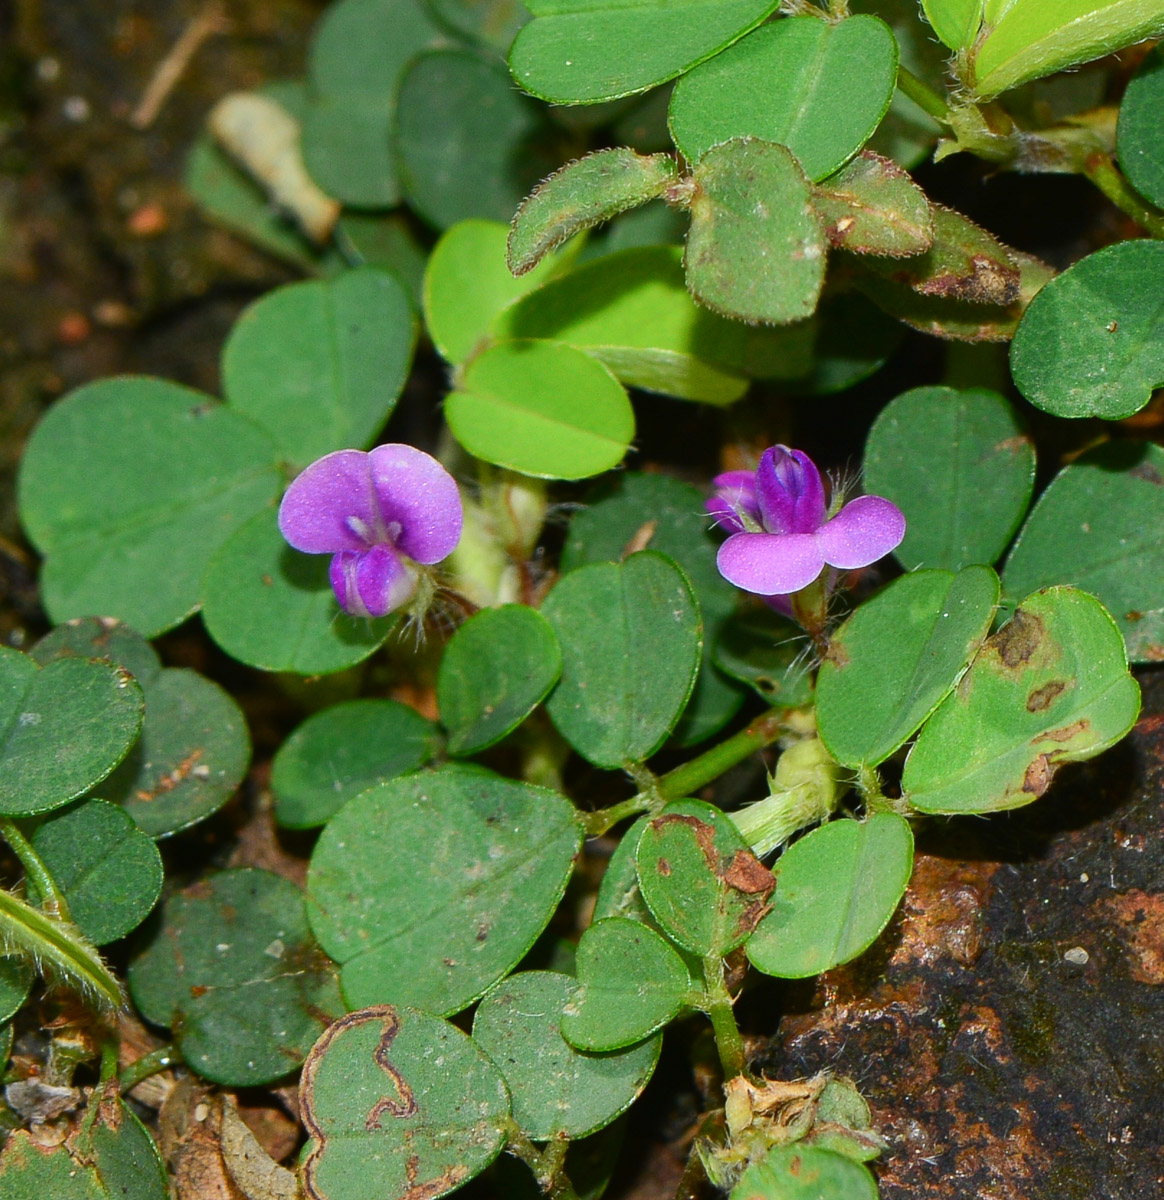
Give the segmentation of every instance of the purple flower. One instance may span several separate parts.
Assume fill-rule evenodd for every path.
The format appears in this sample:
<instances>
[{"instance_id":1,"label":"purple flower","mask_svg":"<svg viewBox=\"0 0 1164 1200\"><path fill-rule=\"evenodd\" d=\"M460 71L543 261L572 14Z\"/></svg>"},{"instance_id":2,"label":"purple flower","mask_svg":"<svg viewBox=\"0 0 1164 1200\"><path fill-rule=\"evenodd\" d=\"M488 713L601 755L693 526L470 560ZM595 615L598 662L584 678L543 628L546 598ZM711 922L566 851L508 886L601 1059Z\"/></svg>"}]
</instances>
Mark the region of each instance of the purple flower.
<instances>
[{"instance_id":1,"label":"purple flower","mask_svg":"<svg viewBox=\"0 0 1164 1200\"><path fill-rule=\"evenodd\" d=\"M453 477L431 456L406 444L385 444L367 452L352 449L336 451L312 463L290 484L279 509L279 529L290 545L303 553L331 553L330 581L340 606L351 615L379 618L409 602L417 586L416 564L434 565L452 552L461 538L463 514L460 496Z\"/></svg>"},{"instance_id":2,"label":"purple flower","mask_svg":"<svg viewBox=\"0 0 1164 1200\"><path fill-rule=\"evenodd\" d=\"M866 566L893 550L904 539L905 517L895 505L882 497L864 496L853 499L828 520L825 492L818 468L803 452L778 445L765 451L756 472L732 471L715 477L716 494L706 502L707 510L731 535L720 548L717 561L721 575L742 589L764 596L785 596L799 591L815 581L827 565L844 570Z\"/></svg>"}]
</instances>

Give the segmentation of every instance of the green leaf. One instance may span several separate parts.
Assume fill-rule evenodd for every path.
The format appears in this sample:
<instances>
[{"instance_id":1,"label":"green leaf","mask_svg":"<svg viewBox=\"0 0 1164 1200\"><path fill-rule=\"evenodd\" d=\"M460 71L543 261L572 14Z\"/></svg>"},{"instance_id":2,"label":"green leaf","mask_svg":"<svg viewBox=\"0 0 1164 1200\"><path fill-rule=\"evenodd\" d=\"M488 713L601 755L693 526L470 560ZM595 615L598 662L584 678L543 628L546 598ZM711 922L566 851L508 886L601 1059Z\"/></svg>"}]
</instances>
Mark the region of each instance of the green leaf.
<instances>
[{"instance_id":1,"label":"green leaf","mask_svg":"<svg viewBox=\"0 0 1164 1200\"><path fill-rule=\"evenodd\" d=\"M407 294L393 275L372 266L343 272L329 280L295 283L269 292L242 313L227 339L222 358L223 386L227 401L270 433L282 458L301 467L336 449L368 446L391 414L409 372L416 335L416 322Z\"/></svg>"},{"instance_id":2,"label":"green leaf","mask_svg":"<svg viewBox=\"0 0 1164 1200\"><path fill-rule=\"evenodd\" d=\"M414 59L400 80L395 137L401 186L412 209L441 230L469 217L508 220L531 188L565 157L552 148L551 132L541 108L514 88L502 62L467 49L431 50Z\"/></svg>"},{"instance_id":3,"label":"green leaf","mask_svg":"<svg viewBox=\"0 0 1164 1200\"><path fill-rule=\"evenodd\" d=\"M863 296L854 292L841 292L824 298L813 318L802 325L789 327L789 331L806 327L814 329L811 354L804 367L804 374L795 380L793 387L797 394L816 395L832 395L849 389L877 372L897 350L904 336L903 328Z\"/></svg>"},{"instance_id":4,"label":"green leaf","mask_svg":"<svg viewBox=\"0 0 1164 1200\"><path fill-rule=\"evenodd\" d=\"M342 1010L333 965L324 958L309 933L302 893L289 880L262 869L221 871L166 899L155 937L129 965L128 983L135 1004L146 1021L172 1029L188 1067L209 1080L232 1086L253 1086L278 1079L299 1067L324 1025Z\"/></svg>"},{"instance_id":5,"label":"green leaf","mask_svg":"<svg viewBox=\"0 0 1164 1200\"><path fill-rule=\"evenodd\" d=\"M482 345L499 313L563 269L572 257L573 247L543 261L520 279L514 277L506 265L507 226L497 222L469 219L453 226L439 239L429 259L424 280L424 312L426 327L439 353L450 363L460 364Z\"/></svg>"},{"instance_id":6,"label":"green leaf","mask_svg":"<svg viewBox=\"0 0 1164 1200\"><path fill-rule=\"evenodd\" d=\"M811 187L794 157L786 147L761 141L737 139L712 148L698 161L693 174L695 188L691 203L692 222L686 245L685 262L688 286L696 300L721 314L742 320L784 324L809 317L815 309L825 275L826 239L811 204ZM757 245L766 248L762 257L756 254Z\"/></svg>"},{"instance_id":7,"label":"green leaf","mask_svg":"<svg viewBox=\"0 0 1164 1200\"><path fill-rule=\"evenodd\" d=\"M514 218L507 246L507 261L514 275L525 274L550 251L577 233L663 195L679 178L674 158L663 153L644 157L629 149L617 147L595 152L564 166L543 182L523 201Z\"/></svg>"},{"instance_id":8,"label":"green leaf","mask_svg":"<svg viewBox=\"0 0 1164 1200\"><path fill-rule=\"evenodd\" d=\"M322 188L346 205L361 208L387 208L399 202L400 192L391 141L398 86L405 67L417 52L441 41L441 33L418 0L342 0L328 7L312 35L308 66L311 98L304 115L302 145L306 167Z\"/></svg>"},{"instance_id":9,"label":"green leaf","mask_svg":"<svg viewBox=\"0 0 1164 1200\"><path fill-rule=\"evenodd\" d=\"M672 396L725 406L740 398L748 388L745 376L768 378L798 378L810 369L811 334L802 329L756 329L721 317L696 304L686 289L679 246L649 246L619 251L585 263L534 290L500 316L493 328L494 336L546 338L570 343L602 361L625 384Z\"/></svg>"},{"instance_id":10,"label":"green leaf","mask_svg":"<svg viewBox=\"0 0 1164 1200\"><path fill-rule=\"evenodd\" d=\"M747 1167L731 1192L730 1200L878 1200L877 1183L866 1167L830 1150L795 1143L791 1145L773 1147L763 1160Z\"/></svg>"},{"instance_id":11,"label":"green leaf","mask_svg":"<svg viewBox=\"0 0 1164 1200\"><path fill-rule=\"evenodd\" d=\"M30 537L47 558L41 580L45 604L55 622L93 614L120 618L148 637L179 624L198 607L200 581L209 559L237 528L277 496L282 486L271 439L258 426L203 394L158 379L123 376L85 385L54 405L32 433L21 464L19 494L22 519ZM95 481L93 463L101 464Z\"/></svg>"},{"instance_id":12,"label":"green leaf","mask_svg":"<svg viewBox=\"0 0 1164 1200\"><path fill-rule=\"evenodd\" d=\"M961 391L944 387L923 387L903 393L881 411L867 438L864 462L864 485L869 492L892 500L906 516L906 536L894 554L906 569L924 567L957 570L972 563L993 564L1007 547L1029 505L1034 484L1035 451L1011 404L995 392L979 389Z\"/></svg>"},{"instance_id":13,"label":"green leaf","mask_svg":"<svg viewBox=\"0 0 1164 1200\"><path fill-rule=\"evenodd\" d=\"M28 995L34 975L34 971L32 965L19 956L0 956L0 1020L7 1022L20 1009ZM6 1061L6 1055L0 1055Z\"/></svg>"},{"instance_id":14,"label":"green leaf","mask_svg":"<svg viewBox=\"0 0 1164 1200\"><path fill-rule=\"evenodd\" d=\"M572 1140L567 1151L563 1168L579 1200L601 1200L611 1181L625 1140L627 1119L625 1115L589 1138ZM492 1180L495 1194L509 1200L543 1200L544 1193L538 1185L530 1167L510 1155L501 1155L492 1166Z\"/></svg>"},{"instance_id":15,"label":"green leaf","mask_svg":"<svg viewBox=\"0 0 1164 1200\"><path fill-rule=\"evenodd\" d=\"M1157 0L985 0L983 36L975 44L971 61L971 83L978 96L991 97L1030 80L1040 78L1106 55L1148 38L1164 35L1164 11Z\"/></svg>"},{"instance_id":16,"label":"green leaf","mask_svg":"<svg viewBox=\"0 0 1164 1200\"><path fill-rule=\"evenodd\" d=\"M170 1191L165 1168L155 1143L130 1107L125 1106L114 1092L95 1088L78 1133L63 1144L48 1146L32 1140L32 1136L20 1129L10 1136L0 1157L0 1194L10 1200L168 1200ZM92 1125L87 1124L91 1116L96 1118Z\"/></svg>"},{"instance_id":17,"label":"green leaf","mask_svg":"<svg viewBox=\"0 0 1164 1200\"><path fill-rule=\"evenodd\" d=\"M904 796L916 810L935 813L988 812L1025 805L1044 794L1059 763L1089 759L1120 740L1131 728L1140 710L1139 686L1129 673L1123 641L1112 618L1096 599L1072 588L1055 587L1033 594L1019 606L1010 622L983 645L963 680L923 729L906 762L902 784Z\"/></svg>"},{"instance_id":18,"label":"green leaf","mask_svg":"<svg viewBox=\"0 0 1164 1200\"><path fill-rule=\"evenodd\" d=\"M53 813L40 823L32 838L33 847L64 894L72 919L86 938L95 945L103 945L126 935L142 922L160 898L164 868L157 847L124 810L102 800L89 799Z\"/></svg>"},{"instance_id":19,"label":"green leaf","mask_svg":"<svg viewBox=\"0 0 1164 1200\"><path fill-rule=\"evenodd\" d=\"M381 646L396 623L396 614L378 620L353 617L339 609L328 578L329 556L303 554L289 547L278 530L276 510L269 507L243 526L215 555L203 580L203 619L212 637L225 651L241 661L265 670L314 675L339 671L361 661Z\"/></svg>"},{"instance_id":20,"label":"green leaf","mask_svg":"<svg viewBox=\"0 0 1164 1200\"><path fill-rule=\"evenodd\" d=\"M561 653L552 627L540 613L519 603L481 611L463 624L445 646L437 681L437 698L442 723L450 732L448 752L459 757L475 754L500 740L518 726L546 696L561 674Z\"/></svg>"},{"instance_id":21,"label":"green leaf","mask_svg":"<svg viewBox=\"0 0 1164 1200\"><path fill-rule=\"evenodd\" d=\"M50 811L79 796L104 779L125 756L137 738L142 725L143 703L141 690L128 672L104 663L80 659L64 659L42 668L31 658L11 649L0 648L0 815L27 816Z\"/></svg>"},{"instance_id":22,"label":"green leaf","mask_svg":"<svg viewBox=\"0 0 1164 1200\"><path fill-rule=\"evenodd\" d=\"M957 573L925 569L902 577L857 609L831 638L828 656L818 672L816 708L820 737L831 754L846 767L873 766L885 760L915 732L951 690L989 630L999 596L998 578L988 566L970 566Z\"/></svg>"},{"instance_id":23,"label":"green leaf","mask_svg":"<svg viewBox=\"0 0 1164 1200\"><path fill-rule=\"evenodd\" d=\"M1139 411L1148 401L1154 388L1164 383L1164 315L1159 300L1164 284L1164 243L1146 240L1116 243L1088 256L1051 281L1033 300L1016 332L1011 353L1011 369L1016 386L1033 405L1057 416L1120 419Z\"/></svg>"},{"instance_id":24,"label":"green leaf","mask_svg":"<svg viewBox=\"0 0 1164 1200\"><path fill-rule=\"evenodd\" d=\"M308 1140L301 1166L301 1182L308 1200L367 1200L369 1181L374 1179L379 1200L432 1200L454 1190L484 1169L505 1145L510 1103L506 1086L496 1067L466 1034L441 1019L413 1009L380 1005L349 1014L330 1027L314 1046L304 1067L300 1095Z\"/></svg>"},{"instance_id":25,"label":"green leaf","mask_svg":"<svg viewBox=\"0 0 1164 1200\"><path fill-rule=\"evenodd\" d=\"M469 363L456 390L445 398L445 416L453 436L470 454L519 473L553 479L579 479L601 473L619 465L634 434L634 414L625 391L608 369L583 352L565 344L527 339L493 345Z\"/></svg>"},{"instance_id":26,"label":"green leaf","mask_svg":"<svg viewBox=\"0 0 1164 1200\"><path fill-rule=\"evenodd\" d=\"M598 563L572 571L557 582L541 609L559 637L563 662L562 678L546 705L555 726L577 751L597 766L615 769L647 759L657 750L680 717L692 692L703 646L699 608L686 576L668 559L654 552L636 553L620 564Z\"/></svg>"},{"instance_id":27,"label":"green leaf","mask_svg":"<svg viewBox=\"0 0 1164 1200\"><path fill-rule=\"evenodd\" d=\"M392 272L403 286L414 308L420 310L427 255L406 215L402 213L380 214L349 212L340 215L334 233L337 248L350 267L372 266Z\"/></svg>"},{"instance_id":28,"label":"green leaf","mask_svg":"<svg viewBox=\"0 0 1164 1200\"><path fill-rule=\"evenodd\" d=\"M952 50L956 51L971 45L981 23L986 0L921 0L925 16L943 43Z\"/></svg>"},{"instance_id":29,"label":"green leaf","mask_svg":"<svg viewBox=\"0 0 1164 1200\"><path fill-rule=\"evenodd\" d=\"M1164 206L1164 132L1159 117L1164 108L1164 52L1159 48L1145 58L1125 91L1120 107L1117 131L1117 144L1120 167L1136 190L1158 207Z\"/></svg>"},{"instance_id":30,"label":"green leaf","mask_svg":"<svg viewBox=\"0 0 1164 1200\"><path fill-rule=\"evenodd\" d=\"M530 13L521 0L427 0L427 5L436 17L452 30L466 38L491 46L502 53L506 53L517 32L530 18Z\"/></svg>"},{"instance_id":31,"label":"green leaf","mask_svg":"<svg viewBox=\"0 0 1164 1200\"><path fill-rule=\"evenodd\" d=\"M320 250L285 215L279 212L261 186L254 180L219 147L209 131L203 130L193 143L186 161L183 184L205 216L273 256L301 270L313 272L322 266ZM296 120L300 120L307 106L306 87L301 81L275 81L257 89L258 93L274 101Z\"/></svg>"},{"instance_id":32,"label":"green leaf","mask_svg":"<svg viewBox=\"0 0 1164 1200\"><path fill-rule=\"evenodd\" d=\"M616 917L594 922L584 933L578 945L577 970L578 987L570 996L561 1021L561 1032L571 1046L583 1051L598 1052L614 1050L636 1043L663 1027L680 1012L690 990L690 979L682 959L662 937L638 921Z\"/></svg>"},{"instance_id":33,"label":"green leaf","mask_svg":"<svg viewBox=\"0 0 1164 1200\"><path fill-rule=\"evenodd\" d=\"M807 643L803 630L784 617L766 608L757 608L732 617L723 625L714 646L713 660L724 673L750 687L769 705L790 708L802 707L813 702L813 683L810 667L805 657Z\"/></svg>"},{"instance_id":34,"label":"green leaf","mask_svg":"<svg viewBox=\"0 0 1164 1200\"><path fill-rule=\"evenodd\" d=\"M515 81L528 92L555 104L587 104L642 92L670 80L724 49L766 18L777 6L776 0L723 0L711 5L702 0L538 0L526 2L535 18L518 33L508 58Z\"/></svg>"},{"instance_id":35,"label":"green leaf","mask_svg":"<svg viewBox=\"0 0 1164 1200\"><path fill-rule=\"evenodd\" d=\"M581 843L581 828L572 804L558 793L501 778L477 767L448 766L383 783L347 803L325 828L313 852L309 874L312 925L325 950L342 965L342 989L350 1007L360 1007L368 998L415 1003L445 1016L465 1008L518 963L547 924L563 894Z\"/></svg>"},{"instance_id":36,"label":"green leaf","mask_svg":"<svg viewBox=\"0 0 1164 1200\"><path fill-rule=\"evenodd\" d=\"M856 253L900 258L925 253L933 245L933 219L928 199L906 172L887 159L868 151L863 151L839 171L822 182L813 192L813 206L825 225L826 236L833 247Z\"/></svg>"},{"instance_id":37,"label":"green leaf","mask_svg":"<svg viewBox=\"0 0 1164 1200\"><path fill-rule=\"evenodd\" d=\"M62 657L101 658L132 672L144 695L145 717L140 738L119 766L101 785L101 798L119 803L145 832L154 838L169 835L197 823L223 806L243 779L250 759L250 741L243 713L227 692L195 671L177 668L163 669L151 646L133 630L108 618L82 618L58 627L33 647L32 656L43 665Z\"/></svg>"},{"instance_id":38,"label":"green leaf","mask_svg":"<svg viewBox=\"0 0 1164 1200\"><path fill-rule=\"evenodd\" d=\"M634 1102L653 1074L661 1047L661 1037L657 1036L628 1049L600 1055L583 1053L570 1047L559 1029L577 982L569 976L552 972L530 971L509 976L489 992L478 1007L473 1024L473 1040L500 1066L511 1093L513 1117L522 1133L536 1141L583 1137L608 1125Z\"/></svg>"},{"instance_id":39,"label":"green leaf","mask_svg":"<svg viewBox=\"0 0 1164 1200\"><path fill-rule=\"evenodd\" d=\"M849 961L868 949L886 927L905 891L912 870L913 838L908 822L896 814L880 813L863 822L849 819L832 820L786 848L775 867L776 887L769 912L759 923L746 945L748 959L763 973L784 978L810 977Z\"/></svg>"},{"instance_id":40,"label":"green leaf","mask_svg":"<svg viewBox=\"0 0 1164 1200\"><path fill-rule=\"evenodd\" d=\"M884 117L897 85L898 51L893 34L884 22L873 16L856 16L834 23L803 15L766 24L684 76L676 85L670 105L669 126L677 148L693 163L714 146L732 139L754 138L788 147L810 179L820 181L837 170L864 145Z\"/></svg>"},{"instance_id":41,"label":"green leaf","mask_svg":"<svg viewBox=\"0 0 1164 1200\"><path fill-rule=\"evenodd\" d=\"M729 817L720 810L702 801L684 800L668 805L663 814L649 822L640 835L636 858L641 894L655 919L666 934L684 948L701 957L725 956L747 939L767 910L775 879L755 857Z\"/></svg>"},{"instance_id":42,"label":"green leaf","mask_svg":"<svg viewBox=\"0 0 1164 1200\"><path fill-rule=\"evenodd\" d=\"M420 768L436 753L440 740L435 724L404 704L388 699L360 699L334 705L309 717L293 731L276 753L271 768L271 787L276 799L275 816L280 826L305 830L326 824L347 801L373 785Z\"/></svg>"},{"instance_id":43,"label":"green leaf","mask_svg":"<svg viewBox=\"0 0 1164 1200\"><path fill-rule=\"evenodd\" d=\"M1093 594L1107 607L1123 634L1133 662L1164 661L1164 468L1164 450L1151 443L1125 441L1098 446L1061 471L1042 494L1023 527L1006 563L1003 579L1006 593L1017 598L1042 587L1065 582Z\"/></svg>"}]
</instances>

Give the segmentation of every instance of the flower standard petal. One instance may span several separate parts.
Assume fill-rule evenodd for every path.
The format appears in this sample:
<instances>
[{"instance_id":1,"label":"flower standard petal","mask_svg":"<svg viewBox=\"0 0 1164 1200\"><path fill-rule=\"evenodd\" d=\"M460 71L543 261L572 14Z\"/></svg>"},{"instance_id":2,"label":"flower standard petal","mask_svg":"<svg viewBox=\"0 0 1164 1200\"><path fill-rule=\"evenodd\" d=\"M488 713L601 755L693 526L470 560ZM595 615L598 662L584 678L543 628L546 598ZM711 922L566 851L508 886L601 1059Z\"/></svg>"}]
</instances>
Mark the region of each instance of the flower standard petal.
<instances>
[{"instance_id":1,"label":"flower standard petal","mask_svg":"<svg viewBox=\"0 0 1164 1200\"><path fill-rule=\"evenodd\" d=\"M306 553L329 553L364 550L376 540L379 514L372 488L368 454L359 450L349 449L332 452L309 465L289 486L280 505L278 520L280 532L292 547Z\"/></svg>"},{"instance_id":2,"label":"flower standard petal","mask_svg":"<svg viewBox=\"0 0 1164 1200\"><path fill-rule=\"evenodd\" d=\"M351 615L367 617L382 617L400 607L410 599L416 587L416 577L393 550L385 545L378 545L362 552L343 551L334 555L329 568L329 578L340 607Z\"/></svg>"},{"instance_id":3,"label":"flower standard petal","mask_svg":"<svg viewBox=\"0 0 1164 1200\"><path fill-rule=\"evenodd\" d=\"M463 511L459 490L453 478L435 458L406 444L386 444L373 449L369 454L371 478L386 536L375 540L389 540L412 559L423 564L434 564L449 555L461 539Z\"/></svg>"},{"instance_id":4,"label":"flower standard petal","mask_svg":"<svg viewBox=\"0 0 1164 1200\"><path fill-rule=\"evenodd\" d=\"M705 509L715 520L718 526L732 533L744 532L746 528L742 517L748 517L756 526L760 526L760 514L755 489L755 473L747 471L729 471L716 476L712 482L717 492L705 502Z\"/></svg>"},{"instance_id":5,"label":"flower standard petal","mask_svg":"<svg viewBox=\"0 0 1164 1200\"><path fill-rule=\"evenodd\" d=\"M906 523L902 512L889 500L876 496L863 496L851 501L834 517L820 528L815 536L826 563L842 569L852 569L868 565L895 549L903 540Z\"/></svg>"},{"instance_id":6,"label":"flower standard petal","mask_svg":"<svg viewBox=\"0 0 1164 1200\"><path fill-rule=\"evenodd\" d=\"M776 535L749 533L736 533L719 548L717 563L720 573L730 582L744 590L762 595L782 595L799 591L813 581L824 567L825 562L815 536L811 534Z\"/></svg>"}]
</instances>

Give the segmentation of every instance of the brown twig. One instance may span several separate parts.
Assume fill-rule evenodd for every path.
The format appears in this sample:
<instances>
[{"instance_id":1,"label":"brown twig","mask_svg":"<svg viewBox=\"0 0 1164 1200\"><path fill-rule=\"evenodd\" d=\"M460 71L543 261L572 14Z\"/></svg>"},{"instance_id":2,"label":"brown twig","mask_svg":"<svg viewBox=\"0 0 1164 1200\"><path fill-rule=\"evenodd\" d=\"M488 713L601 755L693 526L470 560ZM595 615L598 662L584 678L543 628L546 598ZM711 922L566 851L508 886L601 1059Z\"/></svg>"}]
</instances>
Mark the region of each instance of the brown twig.
<instances>
[{"instance_id":1,"label":"brown twig","mask_svg":"<svg viewBox=\"0 0 1164 1200\"><path fill-rule=\"evenodd\" d=\"M170 50L158 65L137 106L129 118L130 124L140 130L148 129L156 119L170 94L188 67L195 53L209 37L226 31L228 24L222 0L208 0L200 12L190 20Z\"/></svg>"}]
</instances>

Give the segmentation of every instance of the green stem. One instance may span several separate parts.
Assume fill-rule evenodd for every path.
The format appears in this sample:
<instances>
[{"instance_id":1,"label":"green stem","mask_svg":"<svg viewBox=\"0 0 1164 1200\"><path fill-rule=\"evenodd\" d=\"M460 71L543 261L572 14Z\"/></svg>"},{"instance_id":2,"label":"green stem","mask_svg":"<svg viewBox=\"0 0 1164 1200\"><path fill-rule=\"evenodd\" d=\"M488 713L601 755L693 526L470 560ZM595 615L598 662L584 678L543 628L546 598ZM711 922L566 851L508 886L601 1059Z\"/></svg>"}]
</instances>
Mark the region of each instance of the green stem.
<instances>
[{"instance_id":1,"label":"green stem","mask_svg":"<svg viewBox=\"0 0 1164 1200\"><path fill-rule=\"evenodd\" d=\"M0 952L17 954L32 961L42 974L47 971L56 981L77 991L102 1010L115 1011L123 1006L124 998L119 984L95 950L73 925L49 914L4 889L0 889Z\"/></svg>"},{"instance_id":2,"label":"green stem","mask_svg":"<svg viewBox=\"0 0 1164 1200\"><path fill-rule=\"evenodd\" d=\"M1164 212L1147 204L1131 186L1114 164L1110 155L1102 152L1091 153L1083 162L1082 172L1103 194L1110 201L1155 238L1164 238Z\"/></svg>"},{"instance_id":3,"label":"green stem","mask_svg":"<svg viewBox=\"0 0 1164 1200\"><path fill-rule=\"evenodd\" d=\"M734 1078L744 1073L746 1066L744 1042L735 1019L732 999L725 983L723 972L723 959L713 955L704 959L703 968L705 987L705 1010L712 1023L713 1031L725 1080Z\"/></svg>"},{"instance_id":4,"label":"green stem","mask_svg":"<svg viewBox=\"0 0 1164 1200\"><path fill-rule=\"evenodd\" d=\"M533 1174L540 1190L552 1200L579 1200L576 1191L564 1172L564 1163L570 1140L564 1138L551 1141L542 1152L514 1125L507 1130L507 1150L527 1165Z\"/></svg>"},{"instance_id":5,"label":"green stem","mask_svg":"<svg viewBox=\"0 0 1164 1200\"><path fill-rule=\"evenodd\" d=\"M718 778L733 766L775 741L788 726L789 710L774 708L762 714L741 731L688 762L655 779L649 793L645 790L623 802L591 813L581 815L588 836L597 836L607 831L621 820L691 794Z\"/></svg>"},{"instance_id":6,"label":"green stem","mask_svg":"<svg viewBox=\"0 0 1164 1200\"><path fill-rule=\"evenodd\" d=\"M897 84L898 89L927 113L943 124L949 124L949 112L947 104L941 95L903 65L899 65Z\"/></svg>"},{"instance_id":7,"label":"green stem","mask_svg":"<svg viewBox=\"0 0 1164 1200\"><path fill-rule=\"evenodd\" d=\"M67 901L50 873L16 823L9 818L0 818L0 833L23 866L27 880L36 891L38 900L53 915L67 921L71 919Z\"/></svg>"},{"instance_id":8,"label":"green stem","mask_svg":"<svg viewBox=\"0 0 1164 1200\"><path fill-rule=\"evenodd\" d=\"M123 1094L131 1091L146 1079L183 1062L182 1053L172 1044L168 1044L144 1055L128 1065L121 1073L118 1080L119 1089Z\"/></svg>"}]
</instances>

